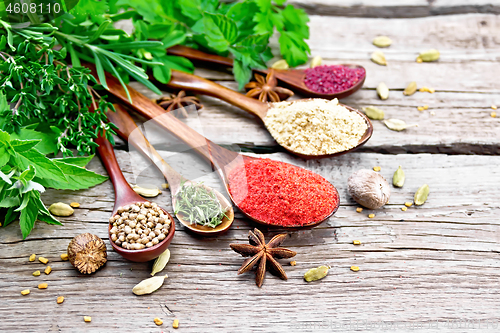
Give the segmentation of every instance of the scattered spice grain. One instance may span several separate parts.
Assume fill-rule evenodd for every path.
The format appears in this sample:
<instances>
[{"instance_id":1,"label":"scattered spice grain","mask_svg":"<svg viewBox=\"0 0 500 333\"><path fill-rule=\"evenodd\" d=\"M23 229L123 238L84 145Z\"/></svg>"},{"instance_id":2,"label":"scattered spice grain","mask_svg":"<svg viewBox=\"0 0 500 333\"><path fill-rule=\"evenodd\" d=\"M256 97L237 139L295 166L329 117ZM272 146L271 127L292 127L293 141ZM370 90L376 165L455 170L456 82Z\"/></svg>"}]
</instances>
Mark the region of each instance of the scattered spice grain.
<instances>
[{"instance_id":1,"label":"scattered spice grain","mask_svg":"<svg viewBox=\"0 0 500 333\"><path fill-rule=\"evenodd\" d=\"M61 296L57 297L57 301L56 299L57 304L60 304L64 302L64 296Z\"/></svg>"},{"instance_id":2,"label":"scattered spice grain","mask_svg":"<svg viewBox=\"0 0 500 333\"><path fill-rule=\"evenodd\" d=\"M419 92L425 92L434 93L435 91L435 89L424 86L425 87L421 87L419 90Z\"/></svg>"},{"instance_id":3,"label":"scattered spice grain","mask_svg":"<svg viewBox=\"0 0 500 333\"><path fill-rule=\"evenodd\" d=\"M84 316L84 322L91 322L91 317L89 316Z\"/></svg>"},{"instance_id":4,"label":"scattered spice grain","mask_svg":"<svg viewBox=\"0 0 500 333\"><path fill-rule=\"evenodd\" d=\"M497 106L495 105L491 105L491 109L496 110L497 110Z\"/></svg>"},{"instance_id":5,"label":"scattered spice grain","mask_svg":"<svg viewBox=\"0 0 500 333\"><path fill-rule=\"evenodd\" d=\"M41 274L42 273L38 270L32 273L32 275L36 277L36 276L40 276Z\"/></svg>"},{"instance_id":6,"label":"scattered spice grain","mask_svg":"<svg viewBox=\"0 0 500 333\"><path fill-rule=\"evenodd\" d=\"M291 261L290 264L292 266L296 266L297 262L296 264L296 261Z\"/></svg>"},{"instance_id":7,"label":"scattered spice grain","mask_svg":"<svg viewBox=\"0 0 500 333\"><path fill-rule=\"evenodd\" d=\"M411 202L406 202L403 204L407 207L410 207L414 204Z\"/></svg>"},{"instance_id":8,"label":"scattered spice grain","mask_svg":"<svg viewBox=\"0 0 500 333\"><path fill-rule=\"evenodd\" d=\"M401 210L403 211L407 211L407 207L402 207Z\"/></svg>"},{"instance_id":9,"label":"scattered spice grain","mask_svg":"<svg viewBox=\"0 0 500 333\"><path fill-rule=\"evenodd\" d=\"M31 254L29 258L29 261L32 262L36 260L36 254Z\"/></svg>"},{"instance_id":10,"label":"scattered spice grain","mask_svg":"<svg viewBox=\"0 0 500 333\"><path fill-rule=\"evenodd\" d=\"M363 208L359 207L357 209L356 207L356 212L361 213L363 210Z\"/></svg>"},{"instance_id":11,"label":"scattered spice grain","mask_svg":"<svg viewBox=\"0 0 500 333\"><path fill-rule=\"evenodd\" d=\"M79 208L80 206L81 205L77 202L71 202L70 205L72 208Z\"/></svg>"},{"instance_id":12,"label":"scattered spice grain","mask_svg":"<svg viewBox=\"0 0 500 333\"><path fill-rule=\"evenodd\" d=\"M30 290L28 289L24 289L26 290L22 290L21 293L23 296L30 294Z\"/></svg>"},{"instance_id":13,"label":"scattered spice grain","mask_svg":"<svg viewBox=\"0 0 500 333\"><path fill-rule=\"evenodd\" d=\"M64 253L60 255L60 257L63 261L67 261L69 258L67 253Z\"/></svg>"},{"instance_id":14,"label":"scattered spice grain","mask_svg":"<svg viewBox=\"0 0 500 333\"><path fill-rule=\"evenodd\" d=\"M44 271L45 274L48 275L50 274L52 270L50 266L47 266Z\"/></svg>"},{"instance_id":15,"label":"scattered spice grain","mask_svg":"<svg viewBox=\"0 0 500 333\"><path fill-rule=\"evenodd\" d=\"M353 244L356 245L361 245L361 241L359 240L353 240Z\"/></svg>"},{"instance_id":16,"label":"scattered spice grain","mask_svg":"<svg viewBox=\"0 0 500 333\"><path fill-rule=\"evenodd\" d=\"M491 112L490 116L493 118L495 118L497 115L497 113L495 112Z\"/></svg>"},{"instance_id":17,"label":"scattered spice grain","mask_svg":"<svg viewBox=\"0 0 500 333\"><path fill-rule=\"evenodd\" d=\"M344 91L354 86L359 82L363 80L366 74L364 68L351 67L340 65L324 65L320 66L316 66L305 70L306 75L305 76L304 82L307 88L317 93L328 94L332 94Z\"/></svg>"},{"instance_id":18,"label":"scattered spice grain","mask_svg":"<svg viewBox=\"0 0 500 333\"><path fill-rule=\"evenodd\" d=\"M373 169L376 173L377 172L381 170L381 167L380 166L377 166L373 167Z\"/></svg>"},{"instance_id":19,"label":"scattered spice grain","mask_svg":"<svg viewBox=\"0 0 500 333\"><path fill-rule=\"evenodd\" d=\"M48 259L43 257L39 257L38 260L44 264L47 264L49 260Z\"/></svg>"},{"instance_id":20,"label":"scattered spice grain","mask_svg":"<svg viewBox=\"0 0 500 333\"><path fill-rule=\"evenodd\" d=\"M350 269L355 272L359 271L361 269L357 266L351 266Z\"/></svg>"},{"instance_id":21,"label":"scattered spice grain","mask_svg":"<svg viewBox=\"0 0 500 333\"><path fill-rule=\"evenodd\" d=\"M373 214L369 214L368 217L370 218L374 218L375 216L375 214L371 213Z\"/></svg>"},{"instance_id":22,"label":"scattered spice grain","mask_svg":"<svg viewBox=\"0 0 500 333\"><path fill-rule=\"evenodd\" d=\"M352 112L344 106L338 103L337 99L332 100L318 99L310 99L291 102L273 103L264 119L265 124L271 134L278 143L288 149L297 153L315 156L336 153L348 150L356 146L368 128L367 124L363 118L355 112Z\"/></svg>"},{"instance_id":23,"label":"scattered spice grain","mask_svg":"<svg viewBox=\"0 0 500 333\"><path fill-rule=\"evenodd\" d=\"M419 111L424 111L424 107L422 106L418 106L417 109Z\"/></svg>"},{"instance_id":24,"label":"scattered spice grain","mask_svg":"<svg viewBox=\"0 0 500 333\"><path fill-rule=\"evenodd\" d=\"M180 320L176 319L173 321L172 327L175 329L177 329L179 326L179 321Z\"/></svg>"},{"instance_id":25,"label":"scattered spice grain","mask_svg":"<svg viewBox=\"0 0 500 333\"><path fill-rule=\"evenodd\" d=\"M156 317L155 319L154 317L154 323L158 326L162 325L163 323L163 322L160 318Z\"/></svg>"},{"instance_id":26,"label":"scattered spice grain","mask_svg":"<svg viewBox=\"0 0 500 333\"><path fill-rule=\"evenodd\" d=\"M48 285L47 283L42 283L38 285L38 288L41 289L47 289Z\"/></svg>"},{"instance_id":27,"label":"scattered spice grain","mask_svg":"<svg viewBox=\"0 0 500 333\"><path fill-rule=\"evenodd\" d=\"M339 203L339 195L334 186L321 176L310 171L282 162L266 159L257 159L253 160L247 160L234 168L229 175L229 189L234 201L241 210L253 218L273 225L286 226L305 226L319 221L329 216Z\"/></svg>"}]
</instances>

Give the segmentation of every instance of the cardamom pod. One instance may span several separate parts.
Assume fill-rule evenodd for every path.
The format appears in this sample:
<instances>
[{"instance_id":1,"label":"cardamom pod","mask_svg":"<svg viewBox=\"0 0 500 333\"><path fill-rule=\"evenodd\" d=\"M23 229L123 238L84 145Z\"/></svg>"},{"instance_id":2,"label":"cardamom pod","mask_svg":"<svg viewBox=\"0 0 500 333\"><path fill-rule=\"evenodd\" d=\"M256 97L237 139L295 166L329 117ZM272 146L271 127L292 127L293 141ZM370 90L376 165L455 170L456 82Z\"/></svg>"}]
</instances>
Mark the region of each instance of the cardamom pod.
<instances>
[{"instance_id":1,"label":"cardamom pod","mask_svg":"<svg viewBox=\"0 0 500 333\"><path fill-rule=\"evenodd\" d=\"M60 202L56 203L53 203L48 209L50 213L56 216L61 216L65 217L70 216L74 213L74 209L70 206L64 203Z\"/></svg>"},{"instance_id":2,"label":"cardamom pod","mask_svg":"<svg viewBox=\"0 0 500 333\"><path fill-rule=\"evenodd\" d=\"M408 86L404 89L403 93L404 95L409 96L413 95L417 90L417 83L414 81L412 81L412 82L408 84Z\"/></svg>"},{"instance_id":3,"label":"cardamom pod","mask_svg":"<svg viewBox=\"0 0 500 333\"><path fill-rule=\"evenodd\" d=\"M158 188L147 188L141 187L137 185L131 185L132 189L138 194L144 197L155 197L162 193L161 192Z\"/></svg>"},{"instance_id":4,"label":"cardamom pod","mask_svg":"<svg viewBox=\"0 0 500 333\"><path fill-rule=\"evenodd\" d=\"M399 166L397 170L395 172L393 176L393 185L400 188L403 187L405 180L405 174L401 166Z\"/></svg>"},{"instance_id":5,"label":"cardamom pod","mask_svg":"<svg viewBox=\"0 0 500 333\"><path fill-rule=\"evenodd\" d=\"M313 68L321 65L322 63L322 58L319 56L315 56L311 61L310 67Z\"/></svg>"},{"instance_id":6,"label":"cardamom pod","mask_svg":"<svg viewBox=\"0 0 500 333\"><path fill-rule=\"evenodd\" d=\"M157 273L163 270L168 262L170 257L170 253L169 249L167 249L158 257L157 257L153 265L153 267L151 275L153 276Z\"/></svg>"},{"instance_id":7,"label":"cardamom pod","mask_svg":"<svg viewBox=\"0 0 500 333\"><path fill-rule=\"evenodd\" d=\"M427 199L429 192L429 186L426 184L424 184L417 190L414 196L414 199L415 205L423 205Z\"/></svg>"},{"instance_id":8,"label":"cardamom pod","mask_svg":"<svg viewBox=\"0 0 500 333\"><path fill-rule=\"evenodd\" d=\"M163 276L152 277L144 280L135 286L134 286L132 290L134 294L138 295L149 294L155 291L161 287L163 285L164 279L168 277L167 275Z\"/></svg>"},{"instance_id":9,"label":"cardamom pod","mask_svg":"<svg viewBox=\"0 0 500 333\"><path fill-rule=\"evenodd\" d=\"M387 64L387 62L384 53L381 51L374 51L371 56L371 60L375 63L379 65L386 66Z\"/></svg>"},{"instance_id":10,"label":"cardamom pod","mask_svg":"<svg viewBox=\"0 0 500 333\"><path fill-rule=\"evenodd\" d=\"M285 59L281 59L272 64L271 68L276 69L285 70L289 68L289 66L286 60Z\"/></svg>"},{"instance_id":11,"label":"cardamom pod","mask_svg":"<svg viewBox=\"0 0 500 333\"><path fill-rule=\"evenodd\" d=\"M369 119L376 120L383 120L385 115L383 110L373 106L367 106L369 107L364 107L362 108L364 112Z\"/></svg>"},{"instance_id":12,"label":"cardamom pod","mask_svg":"<svg viewBox=\"0 0 500 333\"><path fill-rule=\"evenodd\" d=\"M392 44L392 40L389 37L385 36L379 36L375 38L374 38L372 42L375 46L382 48L390 46Z\"/></svg>"},{"instance_id":13,"label":"cardamom pod","mask_svg":"<svg viewBox=\"0 0 500 333\"><path fill-rule=\"evenodd\" d=\"M319 266L319 267L308 270L304 275L304 277L305 281L309 282L319 280L327 276L330 266Z\"/></svg>"},{"instance_id":14,"label":"cardamom pod","mask_svg":"<svg viewBox=\"0 0 500 333\"><path fill-rule=\"evenodd\" d=\"M390 129L394 131L402 131L409 127L418 127L418 125L417 124L411 125L407 125L405 121L397 119L387 119L389 120L384 120L384 124Z\"/></svg>"},{"instance_id":15,"label":"cardamom pod","mask_svg":"<svg viewBox=\"0 0 500 333\"><path fill-rule=\"evenodd\" d=\"M419 58L424 62L430 62L438 60L440 56L440 52L436 49L429 49L431 50L424 51L420 53L417 59Z\"/></svg>"},{"instance_id":16,"label":"cardamom pod","mask_svg":"<svg viewBox=\"0 0 500 333\"><path fill-rule=\"evenodd\" d=\"M389 95L389 89L385 83L383 82L381 82L377 87L376 89L377 93L380 98L380 99L384 100L388 99Z\"/></svg>"}]
</instances>

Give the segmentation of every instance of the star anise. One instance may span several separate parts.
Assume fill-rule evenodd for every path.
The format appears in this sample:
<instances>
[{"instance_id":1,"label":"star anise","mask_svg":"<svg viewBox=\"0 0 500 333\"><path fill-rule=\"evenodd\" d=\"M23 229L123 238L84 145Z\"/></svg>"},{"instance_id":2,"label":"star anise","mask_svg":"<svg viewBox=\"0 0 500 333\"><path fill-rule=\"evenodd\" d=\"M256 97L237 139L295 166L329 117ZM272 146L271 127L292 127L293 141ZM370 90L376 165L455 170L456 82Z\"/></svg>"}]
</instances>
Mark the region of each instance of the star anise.
<instances>
[{"instance_id":1,"label":"star anise","mask_svg":"<svg viewBox=\"0 0 500 333\"><path fill-rule=\"evenodd\" d=\"M287 280L286 274L281 265L276 259L290 258L296 255L296 252L288 249L279 247L285 239L288 234L281 234L274 236L266 245L264 236L262 232L255 228L253 232L249 231L249 244L230 244L230 248L244 256L253 256L244 261L241 267L238 271L238 274L245 273L258 263L258 266L256 270L256 283L258 287L262 286L264 280L266 269L266 262L270 265L271 270L270 271L281 278Z\"/></svg>"},{"instance_id":2,"label":"star anise","mask_svg":"<svg viewBox=\"0 0 500 333\"><path fill-rule=\"evenodd\" d=\"M188 116L187 110L185 108L186 106L193 105L195 106L197 110L201 109L203 106L198 98L194 96L186 96L185 90L181 90L177 95L173 94L169 96L165 96L160 98L155 102L167 111L167 112L174 111L175 116L180 117L187 118Z\"/></svg>"},{"instance_id":3,"label":"star anise","mask_svg":"<svg viewBox=\"0 0 500 333\"><path fill-rule=\"evenodd\" d=\"M246 95L250 97L255 98L263 102L278 102L287 99L295 94L290 90L282 87L277 86L277 81L275 77L274 69L270 69L269 73L267 74L266 78L258 74L255 74L256 81L250 82L244 86L248 91Z\"/></svg>"}]
</instances>

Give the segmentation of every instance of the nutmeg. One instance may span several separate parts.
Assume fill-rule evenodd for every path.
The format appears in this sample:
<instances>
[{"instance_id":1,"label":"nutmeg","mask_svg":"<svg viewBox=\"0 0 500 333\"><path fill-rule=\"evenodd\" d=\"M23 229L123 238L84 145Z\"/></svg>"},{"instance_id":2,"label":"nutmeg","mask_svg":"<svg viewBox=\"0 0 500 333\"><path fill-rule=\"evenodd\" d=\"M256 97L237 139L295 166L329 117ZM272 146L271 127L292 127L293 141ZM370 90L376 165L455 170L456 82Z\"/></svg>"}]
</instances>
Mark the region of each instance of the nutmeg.
<instances>
[{"instance_id":1,"label":"nutmeg","mask_svg":"<svg viewBox=\"0 0 500 333\"><path fill-rule=\"evenodd\" d=\"M68 257L71 264L82 273L86 274L90 274L94 272L106 263L107 257L106 246L102 239L95 235L89 233L86 233L75 236L68 245Z\"/></svg>"},{"instance_id":2,"label":"nutmeg","mask_svg":"<svg viewBox=\"0 0 500 333\"><path fill-rule=\"evenodd\" d=\"M355 172L348 178L348 192L356 202L369 209L376 209L386 204L389 200L391 191L388 183L379 173L366 169L362 169Z\"/></svg>"}]
</instances>

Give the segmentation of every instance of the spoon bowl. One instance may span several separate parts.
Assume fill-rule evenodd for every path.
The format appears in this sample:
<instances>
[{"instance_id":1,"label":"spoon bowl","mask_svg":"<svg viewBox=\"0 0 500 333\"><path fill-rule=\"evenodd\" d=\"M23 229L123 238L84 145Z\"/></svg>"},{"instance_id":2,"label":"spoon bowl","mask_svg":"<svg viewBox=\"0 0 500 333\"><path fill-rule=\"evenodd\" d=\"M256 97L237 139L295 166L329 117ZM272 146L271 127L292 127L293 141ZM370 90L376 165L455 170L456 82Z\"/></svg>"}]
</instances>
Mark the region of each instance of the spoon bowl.
<instances>
[{"instance_id":1,"label":"spoon bowl","mask_svg":"<svg viewBox=\"0 0 500 333\"><path fill-rule=\"evenodd\" d=\"M314 91L310 89L305 85L304 80L306 75L305 70L298 69L278 70L275 69L275 77L291 89L299 92L304 96L308 97L330 99L338 98L339 99L347 97L359 90L362 86L366 77L366 69L363 78L351 87L345 90L331 94L326 94ZM229 58L207 53L181 45L176 45L166 50L170 54L184 57L196 62L201 62L214 64L229 67L233 67L233 60ZM267 74L269 69L253 69L256 73ZM364 68L360 65L346 64L341 65L351 68Z\"/></svg>"},{"instance_id":2,"label":"spoon bowl","mask_svg":"<svg viewBox=\"0 0 500 333\"><path fill-rule=\"evenodd\" d=\"M182 183L194 183L186 179L168 164L162 158L137 126L132 118L120 104L114 104L116 112L110 112L107 114L110 121L114 123L118 127L117 132L120 137L134 146L156 166L160 170L167 180L170 188L172 199L172 207L176 208L176 196L180 190ZM180 214L176 214L177 219L188 229L194 233L206 236L214 236L222 233L228 230L234 221L234 211L230 202L219 192L207 186L201 185L206 189L215 194L221 206L226 211L226 215L220 224L214 228L192 223Z\"/></svg>"},{"instance_id":3,"label":"spoon bowl","mask_svg":"<svg viewBox=\"0 0 500 333\"><path fill-rule=\"evenodd\" d=\"M120 169L111 144L104 136L101 135L94 141L99 145L97 149L104 165L110 177L114 187L115 193L115 203L111 217L115 215L120 207L126 206L131 204L149 202L137 194L130 186L124 177ZM154 259L164 252L168 247L172 240L175 232L175 223L171 215L166 211L160 207L170 220L170 227L165 239L151 247L138 250L130 250L120 247L111 240L111 232L112 224L108 223L108 236L111 245L116 252L126 259L136 262L145 262Z\"/></svg>"}]
</instances>

